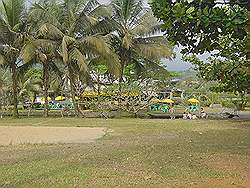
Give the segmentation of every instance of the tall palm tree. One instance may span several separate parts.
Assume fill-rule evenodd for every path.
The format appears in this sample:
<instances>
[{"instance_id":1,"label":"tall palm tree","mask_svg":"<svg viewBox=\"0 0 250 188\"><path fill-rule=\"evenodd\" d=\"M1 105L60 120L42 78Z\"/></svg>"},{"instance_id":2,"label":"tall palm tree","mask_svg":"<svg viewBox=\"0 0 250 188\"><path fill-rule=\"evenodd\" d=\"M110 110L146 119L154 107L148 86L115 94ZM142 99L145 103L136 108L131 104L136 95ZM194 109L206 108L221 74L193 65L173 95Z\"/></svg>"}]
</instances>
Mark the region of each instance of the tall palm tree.
<instances>
[{"instance_id":1,"label":"tall palm tree","mask_svg":"<svg viewBox=\"0 0 250 188\"><path fill-rule=\"evenodd\" d=\"M17 71L17 64L19 60L20 50L25 39L25 35L26 12L24 0L2 0L0 3L0 60L0 64L7 64L11 70L12 76L12 92L14 108L13 113L13 117L18 117L18 94Z\"/></svg>"},{"instance_id":2,"label":"tall palm tree","mask_svg":"<svg viewBox=\"0 0 250 188\"><path fill-rule=\"evenodd\" d=\"M47 4L45 3L37 4L33 9L33 14L42 16L46 14L46 17L59 18L55 20L48 20L47 23L41 25L39 32L41 37L59 42L61 43L59 50L61 54L62 60L65 64L66 72L70 82L71 92L71 97L75 108L76 114L79 114L79 110L75 99L76 91L75 84L79 77L80 76L88 73L88 62L93 59L101 57L109 61L106 61L109 68L115 73L119 72L119 66L112 66L119 61L117 57L112 50L108 42L108 37L104 35L109 32L104 18L109 15L109 11L107 7L99 4L97 0L64 0L62 1L54 1L50 7L56 7L51 12L47 13Z\"/></svg>"},{"instance_id":3,"label":"tall palm tree","mask_svg":"<svg viewBox=\"0 0 250 188\"><path fill-rule=\"evenodd\" d=\"M59 43L55 39L55 37L63 37L63 33L62 33L54 27L55 30L57 31L56 36L48 36L44 37L43 33L40 32L46 30L48 21L56 22L55 15L53 15L53 11L57 8L55 1L49 1L45 0L40 2L40 4L34 4L29 10L28 15L28 19L30 22L30 34L28 40L26 40L25 44L22 49L21 54L21 58L24 63L28 64L34 64L38 63L42 65L43 74L42 79L42 84L43 96L45 100L44 109L44 117L48 117L49 108L48 103L49 94L48 93L50 86L49 81L52 80L52 74L57 75L55 76L61 78L61 72L56 65L56 63L60 55L58 52L58 47ZM41 6L45 4L47 6Z\"/></svg>"},{"instance_id":4,"label":"tall palm tree","mask_svg":"<svg viewBox=\"0 0 250 188\"><path fill-rule=\"evenodd\" d=\"M161 25L153 15L150 9L143 7L143 0L112 0L111 5L113 10L112 21L113 29L117 32L113 32L113 44L116 48L117 53L119 54L121 66L121 71L120 82L124 81L123 80L123 76L124 68L129 64L133 63L138 64L134 67L140 67L142 66L141 62L152 62L150 63L158 62L162 58L170 58L173 54L173 49L164 36L161 36L160 31L160 27Z\"/></svg>"},{"instance_id":5,"label":"tall palm tree","mask_svg":"<svg viewBox=\"0 0 250 188\"><path fill-rule=\"evenodd\" d=\"M43 73L42 80L43 90L43 94L45 101L44 113L44 117L48 117L49 108L48 105L48 95L50 75L51 74L55 73L60 76L61 73L55 64L56 57L58 57L57 48L57 44L53 41L44 39L40 39L38 34L37 36L35 33L34 37L29 37L29 39L26 43L22 49L21 53L21 57L24 63L34 64L35 63L40 63L42 66Z\"/></svg>"}]
</instances>

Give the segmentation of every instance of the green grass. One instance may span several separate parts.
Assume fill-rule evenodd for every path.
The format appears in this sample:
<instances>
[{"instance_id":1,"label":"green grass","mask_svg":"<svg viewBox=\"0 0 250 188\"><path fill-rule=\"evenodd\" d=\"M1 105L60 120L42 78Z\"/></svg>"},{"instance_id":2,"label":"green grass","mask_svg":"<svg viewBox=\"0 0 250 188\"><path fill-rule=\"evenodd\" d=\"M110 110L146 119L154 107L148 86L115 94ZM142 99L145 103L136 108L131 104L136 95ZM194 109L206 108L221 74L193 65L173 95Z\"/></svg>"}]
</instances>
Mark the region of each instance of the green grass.
<instances>
[{"instance_id":1,"label":"green grass","mask_svg":"<svg viewBox=\"0 0 250 188\"><path fill-rule=\"evenodd\" d=\"M250 162L250 121L210 121L156 120L126 119L112 119L108 120L96 119L55 118L51 119L31 118L33 119L0 119L0 126L67 126L106 127L110 129L105 137L99 139L96 143L86 144L44 145L33 145L0 147L0 187L120 187L192 187L193 184L199 187L230 187L232 180L236 184L243 187L248 187L249 179L250 175L248 166Z\"/></svg>"}]
</instances>

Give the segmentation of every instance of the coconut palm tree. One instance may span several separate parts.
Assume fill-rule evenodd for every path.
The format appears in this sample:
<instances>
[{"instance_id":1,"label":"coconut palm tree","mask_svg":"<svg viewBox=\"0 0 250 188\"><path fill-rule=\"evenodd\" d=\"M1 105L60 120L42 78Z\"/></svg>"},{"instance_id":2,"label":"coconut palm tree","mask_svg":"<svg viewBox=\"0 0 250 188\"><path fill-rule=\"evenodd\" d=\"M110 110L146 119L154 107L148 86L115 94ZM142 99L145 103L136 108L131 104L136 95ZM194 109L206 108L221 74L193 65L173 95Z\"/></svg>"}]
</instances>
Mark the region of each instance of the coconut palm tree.
<instances>
[{"instance_id":1,"label":"coconut palm tree","mask_svg":"<svg viewBox=\"0 0 250 188\"><path fill-rule=\"evenodd\" d=\"M21 51L21 58L24 63L28 66L34 64L38 64L42 65L43 74L42 79L42 84L43 96L45 100L44 109L44 117L48 117L49 108L48 105L48 97L49 99L48 93L50 86L49 81L53 80L52 79L52 74L60 79L62 75L61 71L59 69L56 64L60 55L58 52L58 47L60 43L57 42L54 37L44 37L40 30L46 30L47 25L45 24L49 21L54 21L53 16L49 17L53 12L56 7L56 5L54 1L47 2L46 0L42 2L47 7L35 3L29 10L28 15L28 19L30 22L30 26L31 26L29 31L30 33L29 37L26 41ZM56 37L63 37L63 33L57 30ZM35 10L42 10L43 16ZM37 15L41 16L38 19ZM44 19L39 19L42 17ZM53 28L56 29L56 27Z\"/></svg>"},{"instance_id":2,"label":"coconut palm tree","mask_svg":"<svg viewBox=\"0 0 250 188\"><path fill-rule=\"evenodd\" d=\"M0 3L0 60L0 64L4 64L8 65L11 71L12 77L12 92L14 108L13 113L13 117L18 117L18 95L17 72L17 65L19 61L20 50L25 39L26 13L25 4L24 0L2 0Z\"/></svg>"},{"instance_id":3,"label":"coconut palm tree","mask_svg":"<svg viewBox=\"0 0 250 188\"><path fill-rule=\"evenodd\" d=\"M44 109L44 117L48 117L49 108L48 105L48 92L50 84L49 83L50 78L50 74L56 74L59 78L61 75L61 73L55 63L59 55L57 51L58 44L54 41L48 39L44 39L40 38L39 33L38 31L37 33L33 33L33 36L28 37L30 38L26 42L21 51L21 58L24 63L33 64L34 64L38 63L42 65L43 75L42 79L43 81L43 95L45 100Z\"/></svg>"},{"instance_id":4,"label":"coconut palm tree","mask_svg":"<svg viewBox=\"0 0 250 188\"><path fill-rule=\"evenodd\" d=\"M165 37L160 34L160 27L161 25L153 15L150 9L143 6L143 0L113 0L111 4L113 11L112 19L112 23L113 29L117 32L113 32L112 38L113 40L113 46L115 46L117 54L119 54L121 66L121 72L120 83L123 79L123 74L125 67L129 64L133 63L138 64L134 67L142 67L144 62L152 62L150 63L158 62L162 58L169 58L173 55L172 46L168 42Z\"/></svg>"},{"instance_id":5,"label":"coconut palm tree","mask_svg":"<svg viewBox=\"0 0 250 188\"><path fill-rule=\"evenodd\" d=\"M35 101L37 94L39 94L41 90L42 86L41 79L40 79L42 76L42 70L37 68L38 67L28 67L30 68L26 71L27 70L22 71L23 67L25 70L26 68L24 64L20 69L19 67L18 76L19 94L19 100L23 102L24 105L26 101L27 102L28 102L32 105Z\"/></svg>"},{"instance_id":6,"label":"coconut palm tree","mask_svg":"<svg viewBox=\"0 0 250 188\"><path fill-rule=\"evenodd\" d=\"M79 114L79 110L75 99L76 91L75 84L79 77L88 73L88 62L96 58L101 58L105 59L109 68L115 73L119 73L119 59L114 53L108 41L109 38L105 35L109 31L109 27L106 25L105 18L109 16L110 10L105 6L100 4L95 0L85 1L87 0L65 0L61 1L53 1L51 7L56 7L48 13L46 8L48 5L46 1L35 5L32 10L33 14L40 17L43 15L50 18L54 17L41 25L40 30L39 28L40 37L47 40L52 40L60 43L58 50L61 54L62 60L65 65L65 71L68 78L69 78L71 91L71 97L75 108L76 114ZM117 66L113 66L116 62Z\"/></svg>"}]
</instances>

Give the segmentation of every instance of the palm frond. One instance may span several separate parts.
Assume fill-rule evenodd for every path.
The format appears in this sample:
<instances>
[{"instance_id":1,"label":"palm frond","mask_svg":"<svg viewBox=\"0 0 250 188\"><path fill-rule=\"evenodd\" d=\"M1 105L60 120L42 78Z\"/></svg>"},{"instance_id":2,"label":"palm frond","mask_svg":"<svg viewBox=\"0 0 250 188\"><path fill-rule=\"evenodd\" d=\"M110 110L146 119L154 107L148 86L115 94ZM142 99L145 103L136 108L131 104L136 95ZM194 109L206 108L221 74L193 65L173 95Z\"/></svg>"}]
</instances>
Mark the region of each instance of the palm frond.
<instances>
[{"instance_id":1,"label":"palm frond","mask_svg":"<svg viewBox=\"0 0 250 188\"><path fill-rule=\"evenodd\" d=\"M140 57L148 59L153 61L154 60L160 60L162 58L170 58L173 54L172 48L167 45L160 44L154 43L150 43L152 44L138 44L134 45L134 48L133 48Z\"/></svg>"},{"instance_id":2,"label":"palm frond","mask_svg":"<svg viewBox=\"0 0 250 188\"><path fill-rule=\"evenodd\" d=\"M0 35L0 42L3 43L7 43L4 41L8 41L8 38L12 36L10 36L11 34L7 24L6 23L4 19L0 13L0 32L1 30Z\"/></svg>"},{"instance_id":3,"label":"palm frond","mask_svg":"<svg viewBox=\"0 0 250 188\"><path fill-rule=\"evenodd\" d=\"M7 62L5 58L1 53L0 56L0 65L4 65L8 63Z\"/></svg>"},{"instance_id":4,"label":"palm frond","mask_svg":"<svg viewBox=\"0 0 250 188\"><path fill-rule=\"evenodd\" d=\"M38 33L38 37L41 37L45 39L58 40L63 38L64 36L63 32L62 32L55 26L51 24L46 23L42 25L39 29Z\"/></svg>"},{"instance_id":5,"label":"palm frond","mask_svg":"<svg viewBox=\"0 0 250 188\"><path fill-rule=\"evenodd\" d=\"M81 31L81 33L85 32L85 30L90 28L94 25L98 23L98 20L94 17L88 15L84 12L81 12L77 18L73 23L71 26L72 28L73 26L74 32Z\"/></svg>"},{"instance_id":6,"label":"palm frond","mask_svg":"<svg viewBox=\"0 0 250 188\"><path fill-rule=\"evenodd\" d=\"M169 44L169 43L166 38L167 37L161 36L152 36L154 35L147 37L142 37L134 38L133 42L136 44L149 44L153 43L164 44Z\"/></svg>"},{"instance_id":7,"label":"palm frond","mask_svg":"<svg viewBox=\"0 0 250 188\"><path fill-rule=\"evenodd\" d=\"M54 57L57 49L57 43L51 40L45 39L34 39L32 40L31 40L27 43L24 46L21 51L20 56L25 63L27 63L35 59L40 56L42 60L44 57L45 56L41 54L43 54L52 55L53 53Z\"/></svg>"},{"instance_id":8,"label":"palm frond","mask_svg":"<svg viewBox=\"0 0 250 188\"><path fill-rule=\"evenodd\" d=\"M91 50L95 52L100 55L101 53L101 55L105 55L110 52L110 48L109 48L107 43L103 37L98 35L94 35L92 36L88 36L83 38L79 41L81 45L82 44L86 48Z\"/></svg>"},{"instance_id":9,"label":"palm frond","mask_svg":"<svg viewBox=\"0 0 250 188\"><path fill-rule=\"evenodd\" d=\"M137 2L136 2L132 9L131 13L130 14L130 18L128 24L129 25L133 24L138 18L140 18L143 13L145 9L143 5L143 2L140 0Z\"/></svg>"},{"instance_id":10,"label":"palm frond","mask_svg":"<svg viewBox=\"0 0 250 188\"><path fill-rule=\"evenodd\" d=\"M92 1L87 1L87 2L84 7L83 12L87 13L88 14L93 11L96 7L100 6L100 3L96 0L90 0Z\"/></svg>"},{"instance_id":11,"label":"palm frond","mask_svg":"<svg viewBox=\"0 0 250 188\"><path fill-rule=\"evenodd\" d=\"M36 51L37 49L35 45L33 44L35 43L30 42L28 43L22 48L20 56L24 63L27 63L36 58Z\"/></svg>"},{"instance_id":12,"label":"palm frond","mask_svg":"<svg viewBox=\"0 0 250 188\"><path fill-rule=\"evenodd\" d=\"M21 19L22 21L23 15L25 8L24 0L2 0L3 9L5 14L4 15L6 21L11 28L13 28L19 23Z\"/></svg>"},{"instance_id":13,"label":"palm frond","mask_svg":"<svg viewBox=\"0 0 250 188\"><path fill-rule=\"evenodd\" d=\"M33 68L36 63L37 63L33 58L32 60L26 63L25 63L18 68L17 77L19 79L23 79L23 77L27 76L27 73L33 71Z\"/></svg>"},{"instance_id":14,"label":"palm frond","mask_svg":"<svg viewBox=\"0 0 250 188\"><path fill-rule=\"evenodd\" d=\"M81 71L85 72L89 71L88 70L87 64L85 60L85 56L76 48L72 48L69 52L69 61L74 62L74 61L77 62L78 66L79 66Z\"/></svg>"},{"instance_id":15,"label":"palm frond","mask_svg":"<svg viewBox=\"0 0 250 188\"><path fill-rule=\"evenodd\" d=\"M47 23L49 23L55 26L60 26L60 23L58 18L60 18L60 5L59 7L56 0L52 0L48 1L47 0L43 0L39 2L37 2L32 4L31 8L29 9L29 13L28 18L33 25L35 27L39 27L44 24Z\"/></svg>"},{"instance_id":16,"label":"palm frond","mask_svg":"<svg viewBox=\"0 0 250 188\"><path fill-rule=\"evenodd\" d=\"M116 25L118 24L112 20L108 19L110 18L106 18L99 21L92 25L87 26L89 27L84 27L84 29L80 29L78 30L86 36L100 34L107 34L112 32L116 30L116 28L119 28Z\"/></svg>"},{"instance_id":17,"label":"palm frond","mask_svg":"<svg viewBox=\"0 0 250 188\"><path fill-rule=\"evenodd\" d=\"M97 18L101 18L110 17L112 16L112 7L109 5L100 5L96 7L92 10L91 11L90 13L89 11L89 16Z\"/></svg>"},{"instance_id":18,"label":"palm frond","mask_svg":"<svg viewBox=\"0 0 250 188\"><path fill-rule=\"evenodd\" d=\"M153 35L161 32L161 26L159 22L157 20L153 15L151 11L148 11L145 13L140 17L135 20L131 24L131 31L134 35L145 36Z\"/></svg>"}]
</instances>

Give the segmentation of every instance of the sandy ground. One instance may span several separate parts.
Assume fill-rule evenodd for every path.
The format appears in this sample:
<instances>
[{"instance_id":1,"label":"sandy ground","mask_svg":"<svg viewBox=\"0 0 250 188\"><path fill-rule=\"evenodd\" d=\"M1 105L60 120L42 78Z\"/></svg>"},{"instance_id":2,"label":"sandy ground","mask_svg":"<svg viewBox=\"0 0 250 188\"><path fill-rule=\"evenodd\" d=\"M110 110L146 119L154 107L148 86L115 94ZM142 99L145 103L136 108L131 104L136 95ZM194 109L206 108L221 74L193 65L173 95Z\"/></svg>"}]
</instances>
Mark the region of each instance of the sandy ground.
<instances>
[{"instance_id":1,"label":"sandy ground","mask_svg":"<svg viewBox=\"0 0 250 188\"><path fill-rule=\"evenodd\" d=\"M88 143L93 142L97 139L105 135L105 128L98 128L76 127L32 127L26 126L18 127L4 126L0 126L0 145L5 146L9 145L30 144L52 144L75 143Z\"/></svg>"}]
</instances>

